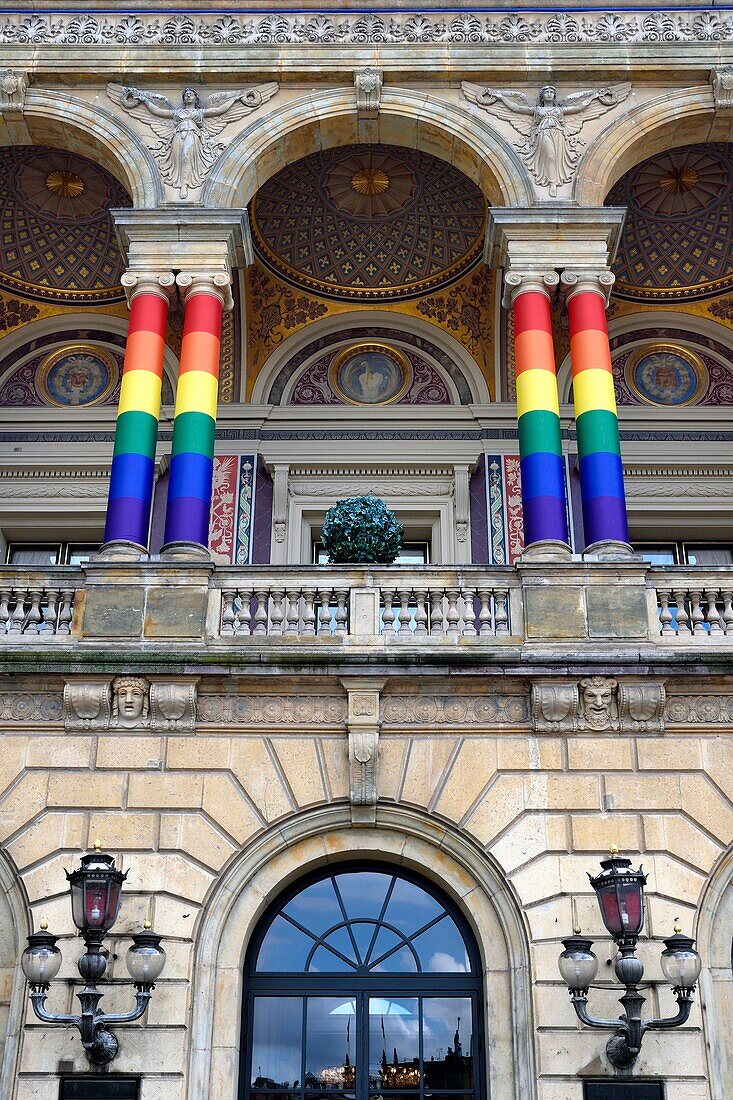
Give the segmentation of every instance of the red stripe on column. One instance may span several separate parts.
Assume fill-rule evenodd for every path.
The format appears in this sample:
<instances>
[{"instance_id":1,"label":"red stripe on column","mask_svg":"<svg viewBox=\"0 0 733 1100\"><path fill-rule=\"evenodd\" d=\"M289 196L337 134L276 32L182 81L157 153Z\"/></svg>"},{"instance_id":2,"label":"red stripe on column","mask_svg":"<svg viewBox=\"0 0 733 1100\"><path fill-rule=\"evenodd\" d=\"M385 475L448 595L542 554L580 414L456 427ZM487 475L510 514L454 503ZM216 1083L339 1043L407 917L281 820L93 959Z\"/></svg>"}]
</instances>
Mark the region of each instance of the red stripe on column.
<instances>
[{"instance_id":1,"label":"red stripe on column","mask_svg":"<svg viewBox=\"0 0 733 1100\"><path fill-rule=\"evenodd\" d=\"M515 335L530 329L544 331L552 335L550 304L546 295L540 292L528 291L517 296L513 301L514 317L514 329Z\"/></svg>"},{"instance_id":2,"label":"red stripe on column","mask_svg":"<svg viewBox=\"0 0 733 1100\"><path fill-rule=\"evenodd\" d=\"M161 336L165 337L168 301L160 295L152 293L140 293L133 296L131 306L128 330L128 336L138 331L144 330L156 333Z\"/></svg>"},{"instance_id":3,"label":"red stripe on column","mask_svg":"<svg viewBox=\"0 0 733 1100\"><path fill-rule=\"evenodd\" d=\"M186 303L183 337L194 332L207 332L219 339L221 330L222 318L222 303L218 297L209 293L197 293L187 298Z\"/></svg>"},{"instance_id":4,"label":"red stripe on column","mask_svg":"<svg viewBox=\"0 0 733 1100\"><path fill-rule=\"evenodd\" d=\"M604 297L592 291L573 293L569 303L574 307L568 309L570 338L579 332L590 329L594 329L607 333L606 307Z\"/></svg>"}]
</instances>

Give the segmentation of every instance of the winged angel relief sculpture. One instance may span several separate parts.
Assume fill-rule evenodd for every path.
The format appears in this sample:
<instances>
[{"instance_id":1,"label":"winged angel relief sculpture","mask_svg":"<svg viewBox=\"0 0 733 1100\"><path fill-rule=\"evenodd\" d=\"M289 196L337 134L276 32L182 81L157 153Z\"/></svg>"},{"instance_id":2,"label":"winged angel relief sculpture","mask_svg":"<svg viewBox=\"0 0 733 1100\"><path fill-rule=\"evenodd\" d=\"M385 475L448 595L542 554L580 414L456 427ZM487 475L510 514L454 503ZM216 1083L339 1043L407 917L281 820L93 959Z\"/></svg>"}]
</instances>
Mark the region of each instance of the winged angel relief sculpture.
<instances>
[{"instance_id":1,"label":"winged angel relief sculpture","mask_svg":"<svg viewBox=\"0 0 733 1100\"><path fill-rule=\"evenodd\" d=\"M216 140L226 126L245 117L272 97L278 90L278 84L274 82L244 89L212 93L204 101L194 87L185 87L181 95L181 103L178 107L163 94L111 83L106 87L109 97L130 114L150 127L158 139L152 150L164 179L179 191L182 200L187 199L190 190L199 186L225 147L224 143Z\"/></svg>"},{"instance_id":2,"label":"winged angel relief sculpture","mask_svg":"<svg viewBox=\"0 0 733 1100\"><path fill-rule=\"evenodd\" d=\"M549 187L550 196L556 197L558 187L571 179L581 155L580 132L585 123L602 115L626 99L632 86L627 82L599 89L574 92L560 102L555 86L547 85L541 89L534 105L523 92L486 88L464 82L462 88L464 96L470 101L487 110L497 118L507 122L527 140L515 146L525 161L538 184Z\"/></svg>"}]
</instances>

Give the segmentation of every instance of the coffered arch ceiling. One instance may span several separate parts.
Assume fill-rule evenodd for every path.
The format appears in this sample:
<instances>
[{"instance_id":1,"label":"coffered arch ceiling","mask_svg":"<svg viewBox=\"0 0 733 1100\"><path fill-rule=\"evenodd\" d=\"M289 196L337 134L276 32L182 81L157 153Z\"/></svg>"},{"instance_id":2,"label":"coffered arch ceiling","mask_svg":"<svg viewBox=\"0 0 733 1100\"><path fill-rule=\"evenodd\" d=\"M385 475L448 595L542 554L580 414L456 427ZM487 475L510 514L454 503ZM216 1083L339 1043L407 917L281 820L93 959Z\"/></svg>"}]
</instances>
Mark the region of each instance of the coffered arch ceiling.
<instances>
[{"instance_id":1,"label":"coffered arch ceiling","mask_svg":"<svg viewBox=\"0 0 733 1100\"><path fill-rule=\"evenodd\" d=\"M480 261L485 219L485 201L479 188L456 167L430 154L399 146L377 144L345 146L315 153L287 166L264 184L252 202L251 213L255 250L262 262L283 279L311 293L343 301L371 303L397 301L418 297L454 282Z\"/></svg>"},{"instance_id":2,"label":"coffered arch ceiling","mask_svg":"<svg viewBox=\"0 0 733 1100\"><path fill-rule=\"evenodd\" d=\"M701 143L684 146L656 154L633 167L616 183L606 197L606 205L627 207L627 215L620 245L613 269L617 277L613 295L629 300L644 302L682 302L708 298L733 290L733 143Z\"/></svg>"}]
</instances>

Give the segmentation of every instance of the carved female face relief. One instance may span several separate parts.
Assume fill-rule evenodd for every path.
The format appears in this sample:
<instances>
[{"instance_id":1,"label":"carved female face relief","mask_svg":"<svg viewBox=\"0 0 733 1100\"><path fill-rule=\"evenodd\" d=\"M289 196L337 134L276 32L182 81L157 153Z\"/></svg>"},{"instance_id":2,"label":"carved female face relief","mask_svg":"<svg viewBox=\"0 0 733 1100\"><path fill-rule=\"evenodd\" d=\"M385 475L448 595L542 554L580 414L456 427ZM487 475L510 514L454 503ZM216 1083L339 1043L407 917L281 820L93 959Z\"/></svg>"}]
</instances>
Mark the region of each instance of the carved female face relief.
<instances>
[{"instance_id":1,"label":"carved female face relief","mask_svg":"<svg viewBox=\"0 0 733 1100\"><path fill-rule=\"evenodd\" d=\"M147 724L149 712L149 681L144 677L127 677L116 677L113 684L112 723L123 728L132 728Z\"/></svg>"}]
</instances>

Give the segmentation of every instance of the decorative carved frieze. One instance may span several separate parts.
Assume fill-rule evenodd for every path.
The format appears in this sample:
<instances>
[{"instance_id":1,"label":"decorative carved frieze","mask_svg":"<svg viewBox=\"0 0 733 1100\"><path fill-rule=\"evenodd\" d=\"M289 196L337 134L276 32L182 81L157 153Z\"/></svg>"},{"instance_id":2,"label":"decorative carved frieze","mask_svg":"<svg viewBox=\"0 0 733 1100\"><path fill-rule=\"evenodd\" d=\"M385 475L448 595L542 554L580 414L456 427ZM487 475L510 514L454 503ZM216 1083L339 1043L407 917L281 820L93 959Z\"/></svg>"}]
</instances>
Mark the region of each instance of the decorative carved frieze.
<instances>
[{"instance_id":1,"label":"decorative carved frieze","mask_svg":"<svg viewBox=\"0 0 733 1100\"><path fill-rule=\"evenodd\" d=\"M34 723L58 723L64 713L64 702L61 692L2 692L0 696L0 721L5 722Z\"/></svg>"},{"instance_id":2,"label":"decorative carved frieze","mask_svg":"<svg viewBox=\"0 0 733 1100\"><path fill-rule=\"evenodd\" d=\"M357 115L364 118L378 118L381 102L382 80L382 71L372 67L366 67L354 73Z\"/></svg>"},{"instance_id":3,"label":"decorative carved frieze","mask_svg":"<svg viewBox=\"0 0 733 1100\"><path fill-rule=\"evenodd\" d=\"M664 727L665 689L663 683L651 680L627 682L604 676L591 676L575 681L541 681L532 684L532 723L536 733L577 732L603 732L644 733L661 732Z\"/></svg>"},{"instance_id":4,"label":"decorative carved frieze","mask_svg":"<svg viewBox=\"0 0 733 1100\"><path fill-rule=\"evenodd\" d=\"M200 697L198 703L198 722L205 725L250 726L299 726L306 729L313 726L343 727L347 719L347 703L343 696L292 695L286 696L245 694L228 696L206 695Z\"/></svg>"},{"instance_id":5,"label":"decorative carved frieze","mask_svg":"<svg viewBox=\"0 0 733 1100\"><path fill-rule=\"evenodd\" d=\"M63 697L63 714L64 726L67 731L102 731L110 729L129 730L149 729L180 733L191 732L195 729L196 715L196 681L190 679L178 681L149 681L147 677L139 675L123 675L111 679L107 677L73 678L66 681Z\"/></svg>"},{"instance_id":6,"label":"decorative carved frieze","mask_svg":"<svg viewBox=\"0 0 733 1100\"><path fill-rule=\"evenodd\" d=\"M733 695L702 695L668 695L664 705L664 721L671 726L733 726Z\"/></svg>"},{"instance_id":7,"label":"decorative carved frieze","mask_svg":"<svg viewBox=\"0 0 733 1100\"><path fill-rule=\"evenodd\" d=\"M709 78L712 89L716 111L733 109L733 66L714 67L711 71Z\"/></svg>"},{"instance_id":8,"label":"decorative carved frieze","mask_svg":"<svg viewBox=\"0 0 733 1100\"><path fill-rule=\"evenodd\" d=\"M425 725L434 726L505 726L514 727L527 725L529 717L528 701L524 695L423 695L390 695L382 701L382 720L384 724L399 726Z\"/></svg>"},{"instance_id":9,"label":"decorative carved frieze","mask_svg":"<svg viewBox=\"0 0 733 1100\"><path fill-rule=\"evenodd\" d=\"M161 18L159 13L81 14L77 12L19 12L7 14L0 22L0 45L72 45L77 49L93 49L98 46L127 48L144 43L171 47L259 45L276 49L289 45L357 45L399 43L418 47L435 43L477 47L505 43L516 46L527 43L549 45L595 43L605 45L650 43L658 47L667 43L677 47L685 42L706 44L733 41L733 18L727 10L623 10L616 12L599 10L569 11L462 11L457 13L397 11L383 14L358 12L316 13L230 14L180 12Z\"/></svg>"},{"instance_id":10,"label":"decorative carved frieze","mask_svg":"<svg viewBox=\"0 0 733 1100\"><path fill-rule=\"evenodd\" d=\"M255 87L216 92L203 99L195 87L187 87L182 90L180 104L175 104L161 93L113 83L107 85L108 95L115 103L151 129L158 140L150 146L162 176L180 195L182 200L188 199L189 191L199 188L212 166L226 147L226 143L217 140L227 126L243 119L270 99L278 90L279 84L272 82Z\"/></svg>"}]
</instances>

